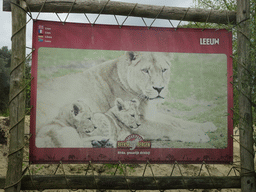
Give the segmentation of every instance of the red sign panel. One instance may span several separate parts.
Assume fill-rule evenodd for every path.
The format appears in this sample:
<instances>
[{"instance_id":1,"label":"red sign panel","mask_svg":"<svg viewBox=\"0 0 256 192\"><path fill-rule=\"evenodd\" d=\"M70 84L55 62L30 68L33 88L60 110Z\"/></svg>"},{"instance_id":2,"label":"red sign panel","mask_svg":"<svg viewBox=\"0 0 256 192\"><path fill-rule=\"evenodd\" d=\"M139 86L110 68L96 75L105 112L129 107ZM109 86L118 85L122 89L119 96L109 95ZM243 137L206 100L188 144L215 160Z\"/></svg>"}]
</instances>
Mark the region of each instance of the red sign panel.
<instances>
[{"instance_id":1,"label":"red sign panel","mask_svg":"<svg viewBox=\"0 0 256 192\"><path fill-rule=\"evenodd\" d=\"M204 29L194 29L152 28L128 26L95 25L41 21L35 21L33 29L33 53L32 72L31 103L33 107L31 114L31 123L30 162L35 163L52 163L61 161L65 163L97 162L102 163L116 163L120 161L128 163L143 163L148 161L152 163L172 163L176 161L184 163L230 163L233 158L233 146L231 137L233 130L232 113L231 109L233 105L232 74L232 34L226 30Z\"/></svg>"}]
</instances>

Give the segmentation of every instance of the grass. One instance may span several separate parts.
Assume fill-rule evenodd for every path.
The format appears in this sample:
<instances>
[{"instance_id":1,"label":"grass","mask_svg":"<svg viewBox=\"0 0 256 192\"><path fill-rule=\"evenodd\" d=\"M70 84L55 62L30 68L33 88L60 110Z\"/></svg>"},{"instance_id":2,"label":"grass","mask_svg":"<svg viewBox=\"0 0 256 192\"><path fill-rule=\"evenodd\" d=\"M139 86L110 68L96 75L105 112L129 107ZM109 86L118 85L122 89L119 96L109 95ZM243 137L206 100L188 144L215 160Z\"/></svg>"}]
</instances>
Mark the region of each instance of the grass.
<instances>
[{"instance_id":1,"label":"grass","mask_svg":"<svg viewBox=\"0 0 256 192\"><path fill-rule=\"evenodd\" d=\"M171 83L169 84L169 88L172 97L182 99L193 96L198 100L212 101L213 98L216 98L226 90L226 74L227 70L226 63L226 56L218 54L213 55L207 54L175 54L175 58L172 64L172 72Z\"/></svg>"},{"instance_id":2,"label":"grass","mask_svg":"<svg viewBox=\"0 0 256 192\"><path fill-rule=\"evenodd\" d=\"M170 102L164 101L166 102L162 103L163 106L167 106L167 107L172 109L174 108L179 110L180 111L190 111L194 108L200 106L197 104L189 106L181 102Z\"/></svg>"},{"instance_id":3,"label":"grass","mask_svg":"<svg viewBox=\"0 0 256 192\"><path fill-rule=\"evenodd\" d=\"M0 116L7 117L9 117L10 112L9 114L9 108L5 109L7 110L1 111Z\"/></svg>"},{"instance_id":4,"label":"grass","mask_svg":"<svg viewBox=\"0 0 256 192\"><path fill-rule=\"evenodd\" d=\"M174 59L172 62L172 72L171 81L169 85L170 96L166 100L164 104L160 107L164 108L169 107L171 111L174 110L178 111L174 116L185 120L202 123L207 121L212 122L218 129L213 133L207 133L211 140L207 145L209 144L213 147L220 148L225 148L227 144L227 74L227 62L226 55L216 54L186 54L176 53ZM176 142L175 147L183 147L182 144L177 144ZM197 147L197 144L188 144L188 146ZM200 148L205 145L200 144Z\"/></svg>"},{"instance_id":5,"label":"grass","mask_svg":"<svg viewBox=\"0 0 256 192\"><path fill-rule=\"evenodd\" d=\"M43 47L39 49L38 60L38 83L42 83L47 80L58 77L73 73L82 72L82 71L91 67L104 61L111 60L123 55L124 51L116 51L94 50L77 49L49 48L45 48Z\"/></svg>"},{"instance_id":6,"label":"grass","mask_svg":"<svg viewBox=\"0 0 256 192\"><path fill-rule=\"evenodd\" d=\"M75 49L52 48L41 48L40 47L38 56L39 66L40 68L40 64L43 67L61 66L65 66L69 65L75 61L77 63L86 61L103 60L110 60L115 58L123 54L123 51L115 51L95 50Z\"/></svg>"}]
</instances>

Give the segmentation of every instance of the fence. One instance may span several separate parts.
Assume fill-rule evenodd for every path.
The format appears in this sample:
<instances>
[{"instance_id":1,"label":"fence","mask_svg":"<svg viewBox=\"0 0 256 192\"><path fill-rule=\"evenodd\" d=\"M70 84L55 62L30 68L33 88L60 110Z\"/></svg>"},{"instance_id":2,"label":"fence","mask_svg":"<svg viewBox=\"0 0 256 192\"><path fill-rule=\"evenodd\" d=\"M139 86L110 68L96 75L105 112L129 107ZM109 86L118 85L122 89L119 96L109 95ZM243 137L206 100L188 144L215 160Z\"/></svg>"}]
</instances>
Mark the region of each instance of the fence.
<instances>
[{"instance_id":1,"label":"fence","mask_svg":"<svg viewBox=\"0 0 256 192\"><path fill-rule=\"evenodd\" d=\"M12 52L10 100L10 137L8 161L8 169L6 178L0 178L0 186L7 191L32 190L57 189L71 189L124 190L157 190L162 191L170 189L207 189L240 188L245 192L255 191L253 136L251 91L252 84L250 70L250 33L249 35L250 2L241 0L237 2L237 12L210 10L192 9L153 6L105 1L59 1L45 0L10 1L4 0L4 11L12 11L12 27L13 31L12 40ZM26 144L24 140L25 98L24 90L26 86L23 79L24 75L25 50L26 44L25 40L26 24L26 13L30 17L29 21L33 19L31 12L39 12L38 17L41 12L64 12L68 13L66 18L63 22L65 23L70 13L92 13L116 15L123 15L127 17L121 25L122 26L127 18L131 16L153 18L153 22L147 27L151 27L155 20L158 18L172 20L189 21L209 23L233 24L232 28L237 28L238 54L237 64L238 66L238 86L234 85L239 91L239 130L240 140L234 135L230 136L240 145L241 162L240 166L235 162L226 173L230 175L232 171L236 175L237 170L240 170L240 176L214 176L211 172L215 165L208 165L203 162L201 166L195 166L198 172L192 176L184 176L182 169L185 165L179 165L177 162L169 167L170 171L168 176L157 176L154 171L149 161L143 165L138 165L142 172L141 176L134 176L128 171L130 166L120 163L116 166L110 167L114 176L106 175L101 175L101 171L108 165L97 165L90 163L86 166L82 166L79 175L67 175L64 166L60 161L54 170L54 165L45 165L51 166L53 171L51 175L36 175L32 173L41 172L41 167L29 164L22 170L24 148ZM96 23L98 16L94 22L89 21L92 25ZM91 175L87 175L89 170L91 170ZM61 171L62 175L55 175ZM201 176L204 169L206 172ZM174 176L175 173L180 176ZM157 169L161 167L156 166ZM151 176L144 176L147 174Z\"/></svg>"}]
</instances>

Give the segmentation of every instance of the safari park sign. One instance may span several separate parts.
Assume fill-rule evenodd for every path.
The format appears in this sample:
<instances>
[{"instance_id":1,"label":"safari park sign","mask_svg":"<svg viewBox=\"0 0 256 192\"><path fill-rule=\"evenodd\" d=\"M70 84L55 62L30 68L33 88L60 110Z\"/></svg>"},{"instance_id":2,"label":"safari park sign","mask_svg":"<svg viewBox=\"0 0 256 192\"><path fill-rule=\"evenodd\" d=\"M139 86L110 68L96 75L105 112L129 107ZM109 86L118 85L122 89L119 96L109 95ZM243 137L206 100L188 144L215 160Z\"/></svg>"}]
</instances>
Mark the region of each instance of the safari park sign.
<instances>
[{"instance_id":1,"label":"safari park sign","mask_svg":"<svg viewBox=\"0 0 256 192\"><path fill-rule=\"evenodd\" d=\"M232 75L232 33L224 29L199 29L144 27L129 26L99 25L55 22L36 20L33 27L33 49L32 70L31 103L33 107L31 113L31 122L30 159L31 163L81 163L85 162L108 163L116 163L120 161L126 163L172 163L176 162L187 163L230 163L233 159L233 145L231 136L233 132L232 111L233 104Z\"/></svg>"}]
</instances>

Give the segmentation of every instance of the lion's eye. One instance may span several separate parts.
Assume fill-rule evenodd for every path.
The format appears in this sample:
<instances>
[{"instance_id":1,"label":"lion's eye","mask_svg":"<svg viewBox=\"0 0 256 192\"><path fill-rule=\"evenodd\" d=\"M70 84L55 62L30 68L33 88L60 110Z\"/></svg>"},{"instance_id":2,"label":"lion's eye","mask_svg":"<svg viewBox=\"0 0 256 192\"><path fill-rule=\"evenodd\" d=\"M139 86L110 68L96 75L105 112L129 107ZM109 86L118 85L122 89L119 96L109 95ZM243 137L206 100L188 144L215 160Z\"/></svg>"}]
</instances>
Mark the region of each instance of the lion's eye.
<instances>
[{"instance_id":1,"label":"lion's eye","mask_svg":"<svg viewBox=\"0 0 256 192\"><path fill-rule=\"evenodd\" d=\"M91 117L89 117L88 120L91 120Z\"/></svg>"},{"instance_id":2,"label":"lion's eye","mask_svg":"<svg viewBox=\"0 0 256 192\"><path fill-rule=\"evenodd\" d=\"M134 113L133 115L132 113L131 117L135 117Z\"/></svg>"},{"instance_id":3,"label":"lion's eye","mask_svg":"<svg viewBox=\"0 0 256 192\"><path fill-rule=\"evenodd\" d=\"M145 69L140 70L143 71L145 73L149 73L149 70L145 68Z\"/></svg>"},{"instance_id":4,"label":"lion's eye","mask_svg":"<svg viewBox=\"0 0 256 192\"><path fill-rule=\"evenodd\" d=\"M166 67L165 69L162 69L163 74L166 70L167 71Z\"/></svg>"}]
</instances>

